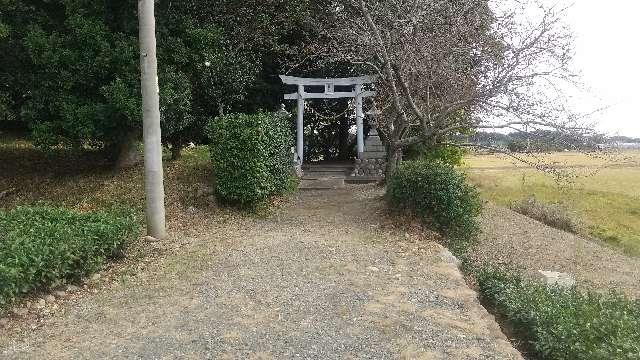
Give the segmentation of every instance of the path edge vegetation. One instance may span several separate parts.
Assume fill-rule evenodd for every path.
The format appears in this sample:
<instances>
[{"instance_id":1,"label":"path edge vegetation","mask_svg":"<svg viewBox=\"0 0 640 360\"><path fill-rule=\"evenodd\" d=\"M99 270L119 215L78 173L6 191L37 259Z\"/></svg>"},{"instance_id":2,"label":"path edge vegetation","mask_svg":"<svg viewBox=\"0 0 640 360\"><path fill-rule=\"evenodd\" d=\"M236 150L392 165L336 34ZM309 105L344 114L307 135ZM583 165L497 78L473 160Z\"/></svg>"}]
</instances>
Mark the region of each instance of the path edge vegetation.
<instances>
[{"instance_id":1,"label":"path edge vegetation","mask_svg":"<svg viewBox=\"0 0 640 360\"><path fill-rule=\"evenodd\" d=\"M590 291L583 292L574 287L570 289L546 285L527 279L518 271L508 267L486 263L478 266L466 264L465 271L472 276L483 301L493 313L498 315L516 340L516 346L530 358L550 360L640 359L640 301L632 300L617 292L601 293Z\"/></svg>"},{"instance_id":2,"label":"path edge vegetation","mask_svg":"<svg viewBox=\"0 0 640 360\"><path fill-rule=\"evenodd\" d=\"M461 270L467 274L479 293L481 299L509 331L517 347L527 355L537 359L582 359L586 360L607 359L640 359L640 302L615 292L603 294L590 291L584 292L574 288L562 288L541 284L528 280L518 271L508 265L488 262L474 265L467 257L480 231L476 217L480 216L481 204L478 191L468 183L464 173L441 159L403 162L388 180L386 199L391 209L408 211L419 217L426 225L439 231L445 239L445 243L462 262Z\"/></svg>"},{"instance_id":3,"label":"path edge vegetation","mask_svg":"<svg viewBox=\"0 0 640 360\"><path fill-rule=\"evenodd\" d=\"M78 282L99 270L108 260L122 257L125 247L138 236L140 230L139 221L132 210L121 208L82 213L58 207L43 205L35 206L20 206L10 210L0 210L0 285L0 314L21 298L30 292L54 288L64 284Z\"/></svg>"}]
</instances>

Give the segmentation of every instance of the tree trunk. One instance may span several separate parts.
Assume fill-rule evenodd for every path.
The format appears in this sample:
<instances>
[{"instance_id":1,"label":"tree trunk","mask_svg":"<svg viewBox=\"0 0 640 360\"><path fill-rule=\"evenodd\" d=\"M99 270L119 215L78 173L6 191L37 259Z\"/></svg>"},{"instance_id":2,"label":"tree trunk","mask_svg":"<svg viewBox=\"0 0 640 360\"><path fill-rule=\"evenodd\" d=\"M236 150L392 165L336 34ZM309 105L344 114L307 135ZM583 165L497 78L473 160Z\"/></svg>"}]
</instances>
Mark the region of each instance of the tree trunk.
<instances>
[{"instance_id":1,"label":"tree trunk","mask_svg":"<svg viewBox=\"0 0 640 360\"><path fill-rule=\"evenodd\" d=\"M178 144L172 144L171 151L171 159L175 161L180 159L182 154L181 152L182 148L182 145Z\"/></svg>"},{"instance_id":2,"label":"tree trunk","mask_svg":"<svg viewBox=\"0 0 640 360\"><path fill-rule=\"evenodd\" d=\"M385 179L389 179L395 172L398 166L401 161L402 153L402 149L390 145L387 152L388 154L388 160L386 165L385 174Z\"/></svg>"},{"instance_id":3,"label":"tree trunk","mask_svg":"<svg viewBox=\"0 0 640 360\"><path fill-rule=\"evenodd\" d=\"M127 133L115 146L116 157L115 160L115 167L119 169L134 167L141 163L142 159L137 147L137 136L136 132L132 130Z\"/></svg>"}]
</instances>

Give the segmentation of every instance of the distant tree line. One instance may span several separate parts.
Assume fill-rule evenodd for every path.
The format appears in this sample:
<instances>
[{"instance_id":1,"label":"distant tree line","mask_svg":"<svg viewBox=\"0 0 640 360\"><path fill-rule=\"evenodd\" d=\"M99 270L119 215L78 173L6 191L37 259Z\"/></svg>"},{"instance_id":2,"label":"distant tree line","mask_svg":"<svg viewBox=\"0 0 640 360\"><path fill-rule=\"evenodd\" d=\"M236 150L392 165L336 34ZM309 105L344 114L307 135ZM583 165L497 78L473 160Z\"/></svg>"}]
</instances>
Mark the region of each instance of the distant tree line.
<instances>
[{"instance_id":1,"label":"distant tree line","mask_svg":"<svg viewBox=\"0 0 640 360\"><path fill-rule=\"evenodd\" d=\"M636 137L620 136L612 136L608 138L609 141L613 143L633 143L640 144L640 138Z\"/></svg>"},{"instance_id":2,"label":"distant tree line","mask_svg":"<svg viewBox=\"0 0 640 360\"><path fill-rule=\"evenodd\" d=\"M621 136L614 136L608 137L602 134L592 134L584 135L553 130L536 130L528 132L513 132L509 133L491 132L477 132L468 136L462 136L457 140L467 142L489 151L533 152L580 151L593 151L600 150L604 147L612 146L621 143L640 143L640 139L636 138Z\"/></svg>"}]
</instances>

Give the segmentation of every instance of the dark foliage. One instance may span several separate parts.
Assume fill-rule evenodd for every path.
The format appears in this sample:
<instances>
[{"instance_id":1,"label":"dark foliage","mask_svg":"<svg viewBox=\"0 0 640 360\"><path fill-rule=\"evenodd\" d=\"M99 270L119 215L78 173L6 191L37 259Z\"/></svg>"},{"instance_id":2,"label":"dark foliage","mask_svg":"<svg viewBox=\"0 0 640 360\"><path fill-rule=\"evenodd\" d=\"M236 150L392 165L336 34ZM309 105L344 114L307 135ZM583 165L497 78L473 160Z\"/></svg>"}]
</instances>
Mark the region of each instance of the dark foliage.
<instances>
[{"instance_id":1,"label":"dark foliage","mask_svg":"<svg viewBox=\"0 0 640 360\"><path fill-rule=\"evenodd\" d=\"M4 0L0 14L0 81L7 86L0 89L0 120L17 120L27 123L31 129L33 139L41 148L90 146L114 149L132 133L140 133L140 102L137 3L131 0L103 1L26 1ZM304 36L304 22L308 9L307 0L285 1L276 0L268 1L200 0L196 1L158 2L156 8L158 51L163 137L165 143L178 147L187 142L200 140L206 120L223 112L236 111L248 112L260 108L275 108L281 101L281 86L277 74L282 72L286 58L302 56L296 48L300 36Z\"/></svg>"}]
</instances>

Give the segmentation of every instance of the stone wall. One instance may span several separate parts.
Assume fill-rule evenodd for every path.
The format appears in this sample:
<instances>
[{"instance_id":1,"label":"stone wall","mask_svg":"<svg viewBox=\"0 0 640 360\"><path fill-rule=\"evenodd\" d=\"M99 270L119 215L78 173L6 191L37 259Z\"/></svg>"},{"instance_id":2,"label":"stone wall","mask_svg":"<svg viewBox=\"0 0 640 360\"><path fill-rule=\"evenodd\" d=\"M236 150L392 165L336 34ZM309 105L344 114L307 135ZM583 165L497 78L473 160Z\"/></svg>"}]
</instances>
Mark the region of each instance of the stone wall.
<instances>
[{"instance_id":1,"label":"stone wall","mask_svg":"<svg viewBox=\"0 0 640 360\"><path fill-rule=\"evenodd\" d=\"M387 156L385 147L375 129L371 129L369 135L365 141L364 150L359 159L356 158L354 170L351 175L354 177L367 177L384 178L384 174L386 166L386 158Z\"/></svg>"}]
</instances>

